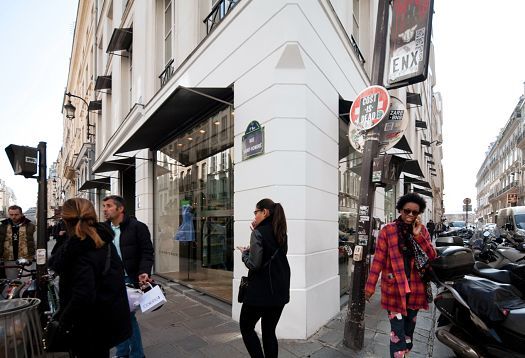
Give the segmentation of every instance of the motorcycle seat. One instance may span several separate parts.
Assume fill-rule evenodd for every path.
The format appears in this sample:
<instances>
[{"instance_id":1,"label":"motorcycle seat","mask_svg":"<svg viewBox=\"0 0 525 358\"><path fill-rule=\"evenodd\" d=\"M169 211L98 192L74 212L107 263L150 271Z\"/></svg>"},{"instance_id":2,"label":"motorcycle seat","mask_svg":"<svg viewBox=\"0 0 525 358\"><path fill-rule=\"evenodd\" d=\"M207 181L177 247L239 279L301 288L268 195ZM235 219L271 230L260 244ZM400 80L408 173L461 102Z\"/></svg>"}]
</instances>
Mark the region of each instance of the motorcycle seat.
<instances>
[{"instance_id":1,"label":"motorcycle seat","mask_svg":"<svg viewBox=\"0 0 525 358\"><path fill-rule=\"evenodd\" d=\"M511 273L507 270L495 269L481 262L476 262L473 270L473 274L497 282L511 284Z\"/></svg>"},{"instance_id":2,"label":"motorcycle seat","mask_svg":"<svg viewBox=\"0 0 525 358\"><path fill-rule=\"evenodd\" d=\"M525 336L525 308L519 308L521 309L510 310L507 318L503 321L502 326L514 332L518 333L523 336Z\"/></svg>"}]
</instances>

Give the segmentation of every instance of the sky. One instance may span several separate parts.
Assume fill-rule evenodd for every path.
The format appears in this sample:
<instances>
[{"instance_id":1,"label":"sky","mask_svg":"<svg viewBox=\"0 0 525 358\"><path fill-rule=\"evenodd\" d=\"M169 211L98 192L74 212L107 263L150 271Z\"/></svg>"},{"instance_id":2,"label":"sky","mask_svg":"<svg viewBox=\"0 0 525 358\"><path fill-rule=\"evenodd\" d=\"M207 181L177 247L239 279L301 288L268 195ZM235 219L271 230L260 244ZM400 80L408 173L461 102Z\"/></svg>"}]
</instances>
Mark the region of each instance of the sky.
<instances>
[{"instance_id":1,"label":"sky","mask_svg":"<svg viewBox=\"0 0 525 358\"><path fill-rule=\"evenodd\" d=\"M25 0L23 1L0 1L0 42L4 50L0 58L0 176L14 192L18 202L24 211L28 208L37 206L37 193L38 185L36 179L27 179L22 176L15 176L4 149L10 144L25 145L36 148L41 141L47 142L47 165L56 160L62 141L62 118L61 110L67 79L77 5L76 0Z\"/></svg>"},{"instance_id":2,"label":"sky","mask_svg":"<svg viewBox=\"0 0 525 358\"><path fill-rule=\"evenodd\" d=\"M525 72L525 47L523 43L523 16L525 12L525 0L504 0L499 6L488 0L435 0L435 12L433 22L433 41L435 46L437 83L435 89L441 93L443 100L443 161L445 181L444 200L446 212L458 212L462 210L462 202L465 197L471 198L475 207L476 197L475 181L486 151L508 119L524 90ZM57 157L62 141L62 121L61 106L66 85L77 4L75 0L27 0L23 1L0 1L0 39L4 50L0 60L0 176L15 193L18 205L25 209L37 205L37 181L14 175L4 150L10 144L26 145L36 147L40 141L47 142L47 161L50 165Z\"/></svg>"}]
</instances>

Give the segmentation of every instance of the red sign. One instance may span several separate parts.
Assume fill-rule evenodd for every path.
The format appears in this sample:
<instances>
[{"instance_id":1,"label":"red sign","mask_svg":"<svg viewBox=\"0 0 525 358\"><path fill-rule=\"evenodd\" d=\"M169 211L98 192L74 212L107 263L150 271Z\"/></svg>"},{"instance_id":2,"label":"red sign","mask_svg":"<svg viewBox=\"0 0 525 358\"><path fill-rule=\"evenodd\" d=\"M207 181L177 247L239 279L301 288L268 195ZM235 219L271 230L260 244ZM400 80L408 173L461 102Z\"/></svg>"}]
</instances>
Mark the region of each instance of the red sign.
<instances>
[{"instance_id":1,"label":"red sign","mask_svg":"<svg viewBox=\"0 0 525 358\"><path fill-rule=\"evenodd\" d=\"M382 119L386 117L390 106L390 96L387 90L381 86L370 86L361 92L352 104L350 112L350 121L360 130L368 130L379 124Z\"/></svg>"}]
</instances>

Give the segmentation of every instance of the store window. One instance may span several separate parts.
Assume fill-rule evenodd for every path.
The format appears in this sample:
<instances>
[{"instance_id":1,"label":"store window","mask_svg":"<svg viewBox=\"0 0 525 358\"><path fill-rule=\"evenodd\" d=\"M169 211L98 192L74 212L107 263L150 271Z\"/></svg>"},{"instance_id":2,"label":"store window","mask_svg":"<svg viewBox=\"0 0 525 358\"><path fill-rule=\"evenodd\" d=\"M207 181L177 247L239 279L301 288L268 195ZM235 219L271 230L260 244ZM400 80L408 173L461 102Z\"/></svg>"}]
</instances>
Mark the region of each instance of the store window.
<instances>
[{"instance_id":1,"label":"store window","mask_svg":"<svg viewBox=\"0 0 525 358\"><path fill-rule=\"evenodd\" d=\"M175 138L168 144L156 151L155 218L156 273L184 284L189 284L196 289L227 302L232 301L233 241L233 121L229 107L211 116ZM227 135L216 138L223 130Z\"/></svg>"}]
</instances>

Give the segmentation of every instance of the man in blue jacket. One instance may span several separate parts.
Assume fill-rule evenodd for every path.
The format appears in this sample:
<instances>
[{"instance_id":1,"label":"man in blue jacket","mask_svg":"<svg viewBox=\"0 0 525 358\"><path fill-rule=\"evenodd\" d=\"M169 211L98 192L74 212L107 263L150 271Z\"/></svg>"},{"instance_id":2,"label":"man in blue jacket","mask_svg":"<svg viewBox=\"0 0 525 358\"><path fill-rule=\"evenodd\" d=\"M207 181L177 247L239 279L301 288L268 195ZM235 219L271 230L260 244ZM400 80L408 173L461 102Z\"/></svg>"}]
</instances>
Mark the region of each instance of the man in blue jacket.
<instances>
[{"instance_id":1,"label":"man in blue jacket","mask_svg":"<svg viewBox=\"0 0 525 358\"><path fill-rule=\"evenodd\" d=\"M143 223L125 213L125 203L122 197L115 195L111 195L103 199L103 210L107 225L111 227L115 234L114 243L117 249L119 255L123 261L127 283L132 283L136 286L142 283L150 281L150 275L154 261L154 252L150 233L148 227ZM139 326L134 313L131 313L132 326L133 330L131 338L116 346L116 357L143 358L144 355Z\"/></svg>"}]
</instances>

